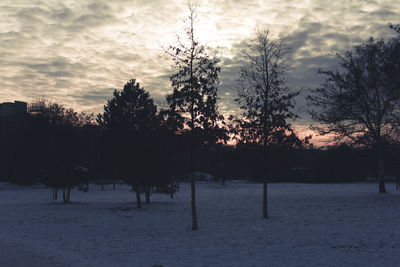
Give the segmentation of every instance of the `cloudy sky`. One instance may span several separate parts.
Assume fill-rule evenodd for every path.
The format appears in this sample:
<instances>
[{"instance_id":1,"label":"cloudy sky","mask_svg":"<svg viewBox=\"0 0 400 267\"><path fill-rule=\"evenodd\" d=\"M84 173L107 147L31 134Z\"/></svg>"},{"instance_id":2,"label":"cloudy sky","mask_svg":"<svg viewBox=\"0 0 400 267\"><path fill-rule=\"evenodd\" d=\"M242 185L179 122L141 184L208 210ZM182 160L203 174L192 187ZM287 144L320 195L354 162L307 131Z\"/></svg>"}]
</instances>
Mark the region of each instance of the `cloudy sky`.
<instances>
[{"instance_id":1,"label":"cloudy sky","mask_svg":"<svg viewBox=\"0 0 400 267\"><path fill-rule=\"evenodd\" d=\"M170 62L165 59L162 48L176 42L176 35L183 31L183 20L187 14L185 0L168 1L164 0L95 0L1 0L0 8L0 102L19 100L30 101L41 96L81 111L100 112L106 100L111 98L113 89L121 89L128 79L136 78L160 104L171 90L169 84ZM233 101L240 63L238 59L245 43L252 35L257 24L267 26L277 35L289 36L288 44L292 50L291 68L288 73L288 85L292 88L303 88L305 95L308 88L315 88L322 82L316 71L320 68L330 68L336 65L331 52L349 49L370 37L385 37L391 34L386 24L400 22L400 5L398 0L239 0L198 0L198 21L195 27L199 39L212 48L218 48L222 68L220 92L221 101L219 107L226 114L235 112L237 108ZM305 109L305 100L299 96L296 109L303 115ZM300 123L307 123L305 118Z\"/></svg>"}]
</instances>

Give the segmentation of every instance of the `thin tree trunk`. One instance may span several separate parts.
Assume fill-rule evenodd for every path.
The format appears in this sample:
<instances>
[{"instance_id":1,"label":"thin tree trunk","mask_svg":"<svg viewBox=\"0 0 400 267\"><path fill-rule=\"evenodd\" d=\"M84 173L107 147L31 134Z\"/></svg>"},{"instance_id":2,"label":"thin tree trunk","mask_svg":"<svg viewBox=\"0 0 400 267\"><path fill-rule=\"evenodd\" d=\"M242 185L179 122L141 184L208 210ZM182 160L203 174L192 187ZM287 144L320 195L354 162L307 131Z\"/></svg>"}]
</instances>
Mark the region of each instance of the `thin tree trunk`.
<instances>
[{"instance_id":1,"label":"thin tree trunk","mask_svg":"<svg viewBox=\"0 0 400 267\"><path fill-rule=\"evenodd\" d=\"M55 192L55 200L59 199L58 198L58 188L56 187L54 188Z\"/></svg>"},{"instance_id":2,"label":"thin tree trunk","mask_svg":"<svg viewBox=\"0 0 400 267\"><path fill-rule=\"evenodd\" d=\"M193 167L194 139L194 135L193 130L192 128L191 135L191 142L190 161L190 170L192 173L190 174L191 186L191 201L192 221L192 229L193 231L198 230L197 214L196 207L196 194L195 181L195 177L193 173L194 169ZM192 118L192 122L193 124L193 120Z\"/></svg>"},{"instance_id":3,"label":"thin tree trunk","mask_svg":"<svg viewBox=\"0 0 400 267\"><path fill-rule=\"evenodd\" d=\"M383 145L381 141L379 139L378 144L378 177L379 189L379 193L385 193L386 191L385 187L384 174L384 170L383 151Z\"/></svg>"},{"instance_id":4,"label":"thin tree trunk","mask_svg":"<svg viewBox=\"0 0 400 267\"><path fill-rule=\"evenodd\" d=\"M195 181L195 177L193 173L194 171L194 164L193 160L194 148L194 127L193 129L194 121L194 116L192 111L191 113L191 120L192 124L191 135L191 141L190 156L189 161L190 159L190 169L191 175L190 173L191 185L191 201L192 221L192 229L193 231L198 230L197 214L196 207L196 194Z\"/></svg>"},{"instance_id":5,"label":"thin tree trunk","mask_svg":"<svg viewBox=\"0 0 400 267\"><path fill-rule=\"evenodd\" d=\"M386 191L385 187L384 174L384 161L381 159L379 162L378 171L379 175L378 173L379 190L379 193L385 193Z\"/></svg>"},{"instance_id":6,"label":"thin tree trunk","mask_svg":"<svg viewBox=\"0 0 400 267\"><path fill-rule=\"evenodd\" d=\"M149 204L150 202L150 186L147 186L146 189L145 193L146 203Z\"/></svg>"},{"instance_id":7,"label":"thin tree trunk","mask_svg":"<svg viewBox=\"0 0 400 267\"><path fill-rule=\"evenodd\" d=\"M269 169L270 165L268 159L269 158L267 152L267 141L268 131L265 130L264 135L264 151L265 161L268 165L269 166L265 165L264 168L264 173L263 192L263 218L267 219L269 218L268 213L268 177L270 173Z\"/></svg>"},{"instance_id":8,"label":"thin tree trunk","mask_svg":"<svg viewBox=\"0 0 400 267\"><path fill-rule=\"evenodd\" d=\"M140 185L136 186L136 191L135 189L136 193L137 207L139 209L143 208L142 207L142 205L140 195L140 186L138 186Z\"/></svg>"},{"instance_id":9,"label":"thin tree trunk","mask_svg":"<svg viewBox=\"0 0 400 267\"><path fill-rule=\"evenodd\" d=\"M268 201L267 194L268 184L266 179L265 178L263 185L263 218L269 218L268 215Z\"/></svg>"},{"instance_id":10,"label":"thin tree trunk","mask_svg":"<svg viewBox=\"0 0 400 267\"><path fill-rule=\"evenodd\" d=\"M191 130L191 138L190 159L190 169L191 175L190 173L191 187L191 201L192 221L192 229L193 231L198 230L197 214L196 207L196 194L195 181L195 177L193 173L194 171L193 155L194 153L194 129L193 127L194 123L194 119L193 112L191 112L192 129Z\"/></svg>"},{"instance_id":11,"label":"thin tree trunk","mask_svg":"<svg viewBox=\"0 0 400 267\"><path fill-rule=\"evenodd\" d=\"M174 198L175 188L173 182L171 185L170 196L170 198L173 199Z\"/></svg>"},{"instance_id":12,"label":"thin tree trunk","mask_svg":"<svg viewBox=\"0 0 400 267\"><path fill-rule=\"evenodd\" d=\"M66 191L64 186L63 189L63 203L66 203Z\"/></svg>"},{"instance_id":13,"label":"thin tree trunk","mask_svg":"<svg viewBox=\"0 0 400 267\"><path fill-rule=\"evenodd\" d=\"M194 20L193 15L194 11L190 5L190 10L191 14L190 17L191 29L190 27L191 33L191 43L192 41L191 47L190 70L190 79L191 101L190 113L191 125L191 133L190 168L191 173L192 171L191 178L191 198L192 220L192 230L198 230L197 216L196 207L195 184L195 178L193 174L194 169L193 167L194 139L194 121L195 117L194 112L194 101L192 93L194 89L194 81L193 66L195 46L193 20Z\"/></svg>"},{"instance_id":14,"label":"thin tree trunk","mask_svg":"<svg viewBox=\"0 0 400 267\"><path fill-rule=\"evenodd\" d=\"M54 200L58 199L56 197L56 188L54 187L52 187L52 199Z\"/></svg>"},{"instance_id":15,"label":"thin tree trunk","mask_svg":"<svg viewBox=\"0 0 400 267\"><path fill-rule=\"evenodd\" d=\"M72 188L69 186L67 188L67 195L66 202L69 203L70 203L70 197Z\"/></svg>"},{"instance_id":16,"label":"thin tree trunk","mask_svg":"<svg viewBox=\"0 0 400 267\"><path fill-rule=\"evenodd\" d=\"M192 230L198 230L197 216L196 207L196 200L195 183L195 178L193 174L191 176L191 199L192 217Z\"/></svg>"}]
</instances>

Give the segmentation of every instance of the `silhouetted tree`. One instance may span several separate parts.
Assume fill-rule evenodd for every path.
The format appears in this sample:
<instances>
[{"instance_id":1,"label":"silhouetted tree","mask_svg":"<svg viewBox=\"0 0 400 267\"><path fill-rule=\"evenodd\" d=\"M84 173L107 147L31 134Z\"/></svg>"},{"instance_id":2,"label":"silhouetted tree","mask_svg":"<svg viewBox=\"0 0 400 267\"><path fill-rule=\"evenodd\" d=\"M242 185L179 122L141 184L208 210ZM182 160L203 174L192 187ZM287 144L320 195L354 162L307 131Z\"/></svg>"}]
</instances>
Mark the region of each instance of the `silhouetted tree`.
<instances>
[{"instance_id":1,"label":"silhouetted tree","mask_svg":"<svg viewBox=\"0 0 400 267\"><path fill-rule=\"evenodd\" d=\"M153 100L145 90L133 79L128 82L124 87L122 91L115 90L113 94L114 96L104 107L104 113L98 115L97 122L107 130L108 137L107 141L109 145L111 155L106 158L110 159L110 164L114 164L118 166L119 174L127 183L131 185L136 193L137 201L137 207L141 209L141 203L140 194L145 184L144 179L149 171L149 164L152 160L149 148L151 145L151 132L157 124L157 108Z\"/></svg>"},{"instance_id":2,"label":"silhouetted tree","mask_svg":"<svg viewBox=\"0 0 400 267\"><path fill-rule=\"evenodd\" d=\"M389 27L395 31L399 34L400 34L400 24L389 24Z\"/></svg>"},{"instance_id":3,"label":"silhouetted tree","mask_svg":"<svg viewBox=\"0 0 400 267\"><path fill-rule=\"evenodd\" d=\"M93 124L92 115L84 113L77 113L73 109L64 107L58 104L39 99L30 104L29 110L31 118L31 130L30 134L34 136L34 142L30 143L28 151L31 150L37 155L31 159L36 161L37 165L43 169L42 176L42 181L45 185L53 188L53 199L57 199L57 189L63 189L63 199L64 203L70 202L70 196L72 188L87 179L78 173L76 167L86 162L82 155L87 155L89 142L83 142L87 133L84 129Z\"/></svg>"},{"instance_id":4,"label":"silhouetted tree","mask_svg":"<svg viewBox=\"0 0 400 267\"><path fill-rule=\"evenodd\" d=\"M189 14L187 21L186 36L182 39L178 37L178 44L165 50L173 62L173 67L176 72L170 77L171 82L173 89L173 93L167 96L167 100L169 107L168 113L170 120L170 125L177 127L182 132L186 132L184 125L188 126L188 133L190 137L189 168L189 172L193 172L194 151L200 146L204 144L213 144L220 138L224 138L224 132L218 123L224 119L217 111L217 86L219 82L218 75L222 69L218 65L218 58L210 56L206 46L200 44L195 35L196 7L189 0L188 4ZM192 175L191 182L192 231L198 229L196 209L195 192L195 179Z\"/></svg>"},{"instance_id":5,"label":"silhouetted tree","mask_svg":"<svg viewBox=\"0 0 400 267\"><path fill-rule=\"evenodd\" d=\"M342 54L336 53L340 69L324 71L319 72L326 76L326 81L321 87L312 91L312 95L308 97L309 102L313 107L311 114L313 119L321 124L313 127L321 134L334 134L334 140L355 145L360 145L374 148L377 154L379 187L379 193L385 192L383 155L386 145L393 142L398 138L400 111L400 47L397 39L375 41L372 37L370 40Z\"/></svg>"},{"instance_id":6,"label":"silhouetted tree","mask_svg":"<svg viewBox=\"0 0 400 267\"><path fill-rule=\"evenodd\" d=\"M238 91L239 97L235 100L239 103L242 110L243 119L239 121L239 142L251 144L254 143L262 144L264 148L265 165L263 189L263 217L268 219L267 191L268 161L267 156L268 150L287 148L300 147L302 143L295 133L291 125L288 121L296 119L297 115L290 110L293 108L294 97L299 94L290 92L285 83L286 73L285 73L289 50L286 46L285 39L279 38L274 38L268 29L257 28L254 39L249 42L247 49L244 53L245 56L246 66L241 69L240 87Z\"/></svg>"}]
</instances>

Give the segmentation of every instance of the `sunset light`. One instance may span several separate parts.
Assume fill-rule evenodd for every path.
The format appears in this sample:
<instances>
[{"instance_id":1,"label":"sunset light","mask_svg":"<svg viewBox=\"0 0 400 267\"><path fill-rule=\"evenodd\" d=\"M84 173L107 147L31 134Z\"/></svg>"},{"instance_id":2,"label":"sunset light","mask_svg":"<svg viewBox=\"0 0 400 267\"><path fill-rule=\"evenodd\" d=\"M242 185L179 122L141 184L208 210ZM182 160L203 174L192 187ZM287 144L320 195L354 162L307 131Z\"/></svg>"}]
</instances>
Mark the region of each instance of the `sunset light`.
<instances>
[{"instance_id":1,"label":"sunset light","mask_svg":"<svg viewBox=\"0 0 400 267\"><path fill-rule=\"evenodd\" d=\"M398 266L400 259L400 0L87 0L0 0L0 267L151 267L344 266Z\"/></svg>"}]
</instances>

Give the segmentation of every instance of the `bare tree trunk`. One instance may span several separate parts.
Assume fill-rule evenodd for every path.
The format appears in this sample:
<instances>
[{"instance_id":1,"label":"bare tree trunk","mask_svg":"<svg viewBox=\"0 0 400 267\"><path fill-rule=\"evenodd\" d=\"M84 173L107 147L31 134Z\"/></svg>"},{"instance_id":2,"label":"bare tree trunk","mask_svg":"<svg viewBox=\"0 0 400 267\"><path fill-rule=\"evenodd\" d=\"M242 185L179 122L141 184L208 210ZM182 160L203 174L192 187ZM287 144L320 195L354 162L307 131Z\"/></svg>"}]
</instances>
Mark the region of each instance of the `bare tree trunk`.
<instances>
[{"instance_id":1,"label":"bare tree trunk","mask_svg":"<svg viewBox=\"0 0 400 267\"><path fill-rule=\"evenodd\" d=\"M67 186L66 188L64 185L63 190L63 203L66 204L64 203L68 203L70 202L70 198L71 190L72 190L71 186Z\"/></svg>"},{"instance_id":2,"label":"bare tree trunk","mask_svg":"<svg viewBox=\"0 0 400 267\"><path fill-rule=\"evenodd\" d=\"M175 188L174 184L172 183L171 182L170 196L171 200L172 199L174 198Z\"/></svg>"},{"instance_id":3,"label":"bare tree trunk","mask_svg":"<svg viewBox=\"0 0 400 267\"><path fill-rule=\"evenodd\" d=\"M193 173L194 169L193 159L194 147L194 133L193 128L191 130L191 136L190 165L190 170L192 173L190 174L191 186L191 201L192 221L192 229L193 231L198 230L197 214L196 207L196 194L195 181L195 177ZM191 116L192 120L192 127L193 127L194 123L194 117L192 112Z\"/></svg>"},{"instance_id":4,"label":"bare tree trunk","mask_svg":"<svg viewBox=\"0 0 400 267\"><path fill-rule=\"evenodd\" d=\"M267 150L268 152L267 143L267 136L269 135L267 130L265 130L264 135L264 152L265 162L268 163L268 167L267 165L263 166L265 167L264 172L263 193L263 218L268 219L268 177L270 172L269 171L270 164L268 158L269 158L268 155Z\"/></svg>"},{"instance_id":5,"label":"bare tree trunk","mask_svg":"<svg viewBox=\"0 0 400 267\"><path fill-rule=\"evenodd\" d=\"M380 139L378 141L378 177L379 189L379 193L385 193L386 191L385 187L384 174L384 170L383 151L383 145Z\"/></svg>"},{"instance_id":6,"label":"bare tree trunk","mask_svg":"<svg viewBox=\"0 0 400 267\"><path fill-rule=\"evenodd\" d=\"M113 183L113 190L116 190L116 185L117 184Z\"/></svg>"},{"instance_id":7,"label":"bare tree trunk","mask_svg":"<svg viewBox=\"0 0 400 267\"><path fill-rule=\"evenodd\" d=\"M151 187L149 186L147 186L145 191L145 195L146 203L149 204L150 202L150 191Z\"/></svg>"},{"instance_id":8,"label":"bare tree trunk","mask_svg":"<svg viewBox=\"0 0 400 267\"><path fill-rule=\"evenodd\" d=\"M58 188L56 187L54 188L55 192L55 200L59 199L58 198Z\"/></svg>"},{"instance_id":9,"label":"bare tree trunk","mask_svg":"<svg viewBox=\"0 0 400 267\"><path fill-rule=\"evenodd\" d=\"M197 216L196 207L196 196L195 183L195 179L194 175L191 175L191 199L192 217L192 230L198 230Z\"/></svg>"},{"instance_id":10,"label":"bare tree trunk","mask_svg":"<svg viewBox=\"0 0 400 267\"><path fill-rule=\"evenodd\" d=\"M386 191L385 187L384 174L384 161L381 159L379 162L378 171L378 175L379 189L379 193L385 193Z\"/></svg>"},{"instance_id":11,"label":"bare tree trunk","mask_svg":"<svg viewBox=\"0 0 400 267\"><path fill-rule=\"evenodd\" d=\"M190 39L192 43L191 49L190 66L190 90L193 91L194 87L194 77L193 68L195 43L194 36L194 27L193 25L194 21L194 17L193 17L195 10L189 1L189 9L191 13L190 18L190 24L191 22L190 31L190 35L191 33ZM191 198L192 220L192 230L198 230L197 214L196 210L195 179L194 175L192 173L191 178ZM195 117L194 112L194 104L193 93L191 93L191 105L190 109L191 127L191 136L190 167L190 171L193 172L194 170L193 160L194 146L194 121Z\"/></svg>"},{"instance_id":12,"label":"bare tree trunk","mask_svg":"<svg viewBox=\"0 0 400 267\"><path fill-rule=\"evenodd\" d=\"M143 208L142 207L142 205L140 195L140 187L138 184L135 189L136 193L137 207L139 209Z\"/></svg>"},{"instance_id":13,"label":"bare tree trunk","mask_svg":"<svg viewBox=\"0 0 400 267\"><path fill-rule=\"evenodd\" d=\"M57 188L56 187L52 187L52 196L53 200L57 200Z\"/></svg>"},{"instance_id":14,"label":"bare tree trunk","mask_svg":"<svg viewBox=\"0 0 400 267\"><path fill-rule=\"evenodd\" d=\"M72 188L69 186L67 188L67 192L66 203L70 203L70 197Z\"/></svg>"},{"instance_id":15,"label":"bare tree trunk","mask_svg":"<svg viewBox=\"0 0 400 267\"><path fill-rule=\"evenodd\" d=\"M263 218L269 218L268 215L268 202L267 193L268 185L266 177L263 184Z\"/></svg>"},{"instance_id":16,"label":"bare tree trunk","mask_svg":"<svg viewBox=\"0 0 400 267\"><path fill-rule=\"evenodd\" d=\"M63 203L66 203L66 191L64 186L63 189Z\"/></svg>"},{"instance_id":17,"label":"bare tree trunk","mask_svg":"<svg viewBox=\"0 0 400 267\"><path fill-rule=\"evenodd\" d=\"M104 189L104 184L101 184L101 191L105 190Z\"/></svg>"}]
</instances>

